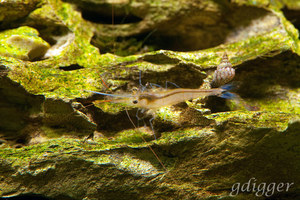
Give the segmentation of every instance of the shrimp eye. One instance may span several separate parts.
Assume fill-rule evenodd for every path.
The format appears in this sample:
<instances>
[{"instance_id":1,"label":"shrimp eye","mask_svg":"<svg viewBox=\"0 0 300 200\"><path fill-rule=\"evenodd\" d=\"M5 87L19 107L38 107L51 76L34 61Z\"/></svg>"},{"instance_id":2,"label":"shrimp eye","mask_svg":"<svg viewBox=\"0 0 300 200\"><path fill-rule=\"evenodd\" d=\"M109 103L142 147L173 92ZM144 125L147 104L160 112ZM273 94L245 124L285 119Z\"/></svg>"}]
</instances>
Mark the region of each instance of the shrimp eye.
<instances>
[{"instance_id":1,"label":"shrimp eye","mask_svg":"<svg viewBox=\"0 0 300 200\"><path fill-rule=\"evenodd\" d=\"M132 102L133 104L137 104L138 102L138 100L133 100Z\"/></svg>"}]
</instances>

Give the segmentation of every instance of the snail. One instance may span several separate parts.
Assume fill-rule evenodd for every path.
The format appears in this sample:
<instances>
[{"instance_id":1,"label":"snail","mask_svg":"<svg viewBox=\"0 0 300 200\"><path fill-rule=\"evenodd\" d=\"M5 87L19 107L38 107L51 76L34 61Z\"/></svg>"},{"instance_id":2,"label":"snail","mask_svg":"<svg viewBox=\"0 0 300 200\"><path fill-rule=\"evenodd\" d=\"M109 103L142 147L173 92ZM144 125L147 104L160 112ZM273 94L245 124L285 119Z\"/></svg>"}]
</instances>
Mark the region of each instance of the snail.
<instances>
[{"instance_id":1,"label":"snail","mask_svg":"<svg viewBox=\"0 0 300 200\"><path fill-rule=\"evenodd\" d=\"M212 89L213 88L216 88L226 84L232 80L234 78L235 74L235 70L236 69L232 68L232 64L229 62L228 57L226 53L223 54L220 64L218 65L216 70L215 70L211 84Z\"/></svg>"}]
</instances>

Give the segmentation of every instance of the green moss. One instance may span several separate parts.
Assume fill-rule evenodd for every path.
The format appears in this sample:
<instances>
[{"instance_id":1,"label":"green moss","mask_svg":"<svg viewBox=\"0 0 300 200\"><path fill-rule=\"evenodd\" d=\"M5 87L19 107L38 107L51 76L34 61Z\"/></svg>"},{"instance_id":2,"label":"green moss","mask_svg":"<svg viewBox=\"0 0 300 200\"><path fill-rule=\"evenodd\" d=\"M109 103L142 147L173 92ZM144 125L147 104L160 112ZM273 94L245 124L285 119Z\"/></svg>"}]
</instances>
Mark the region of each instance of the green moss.
<instances>
[{"instance_id":1,"label":"green moss","mask_svg":"<svg viewBox=\"0 0 300 200\"><path fill-rule=\"evenodd\" d=\"M103 154L97 157L93 156L93 152L97 151L98 152L111 150L121 148L128 145L133 144L133 147L139 147L143 148L147 146L139 139L135 131L130 131L125 133L121 134L113 140L104 139L104 138L97 140L97 144L89 144L88 142L84 142L84 140L74 139L67 137L62 137L54 139L50 139L42 144L38 144L16 149L5 146L0 146L1 160L5 160L12 163L12 166L27 166L31 160L40 159L48 159L49 156L60 156L58 157L76 156L81 157L77 152L85 152L86 154L85 159L88 161L92 161L96 164L116 164L117 168L131 170L138 173L143 173L147 174L152 170L156 171L151 164L146 161L142 165L140 160L135 158L128 154L121 155L113 154L109 155ZM151 168L150 171L146 168ZM126 167L131 166L128 168Z\"/></svg>"},{"instance_id":2,"label":"green moss","mask_svg":"<svg viewBox=\"0 0 300 200\"><path fill-rule=\"evenodd\" d=\"M170 57L179 58L186 62L192 62L202 66L202 68L214 67L220 63L220 59L224 52L227 52L230 61L233 65L237 65L242 63L248 60L250 60L262 55L266 55L272 51L279 53L290 49L291 48L288 44L292 41L291 38L286 37L286 35L281 33L281 30L276 28L272 32L265 34L249 38L249 39L230 44L222 48L218 47L210 49L203 51L192 53L174 53L168 52ZM252 51L253 48L256 51Z\"/></svg>"},{"instance_id":3,"label":"green moss","mask_svg":"<svg viewBox=\"0 0 300 200\"><path fill-rule=\"evenodd\" d=\"M269 100L266 100L258 102L257 104L260 110L268 111L272 112L276 112L275 113L279 111L282 113L299 114L300 112L300 106L297 105L297 103L292 103L286 100L278 99L275 100L273 99Z\"/></svg>"},{"instance_id":4,"label":"green moss","mask_svg":"<svg viewBox=\"0 0 300 200\"><path fill-rule=\"evenodd\" d=\"M39 35L38 31L34 29L29 27L24 26L16 29L7 30L1 33L0 34L0 55L8 57L11 57L24 60L33 60L42 57L49 48L50 46L48 43L38 36Z\"/></svg>"},{"instance_id":5,"label":"green moss","mask_svg":"<svg viewBox=\"0 0 300 200\"><path fill-rule=\"evenodd\" d=\"M141 129L134 129L123 131L117 134L115 138L115 142L116 140L117 142L127 144L133 147L134 146L144 145L145 141L150 141L154 139L153 134L151 130L147 130L149 131L147 133L144 129L140 128Z\"/></svg>"},{"instance_id":6,"label":"green moss","mask_svg":"<svg viewBox=\"0 0 300 200\"><path fill-rule=\"evenodd\" d=\"M260 7L273 9L278 10L284 8L285 6L289 8L290 9L298 9L300 8L300 4L299 1L295 0L234 0L236 1L232 1L241 5L246 5Z\"/></svg>"},{"instance_id":7,"label":"green moss","mask_svg":"<svg viewBox=\"0 0 300 200\"><path fill-rule=\"evenodd\" d=\"M205 138L207 139L209 135L214 133L212 128L206 128L190 127L192 128L187 128L181 129L174 131L170 132L166 132L162 134L161 138L158 138L160 139L155 142L160 145L164 145L177 144L181 142L185 142L201 138Z\"/></svg>"},{"instance_id":8,"label":"green moss","mask_svg":"<svg viewBox=\"0 0 300 200\"><path fill-rule=\"evenodd\" d=\"M238 123L244 123L248 126L252 126L258 128L260 127L265 128L276 128L278 131L282 131L286 129L288 125L289 121L300 117L299 115L296 115L288 113L279 112L261 111L230 111L232 112L215 113L217 114L206 115L207 118L215 120L217 124L221 124L225 122Z\"/></svg>"}]
</instances>

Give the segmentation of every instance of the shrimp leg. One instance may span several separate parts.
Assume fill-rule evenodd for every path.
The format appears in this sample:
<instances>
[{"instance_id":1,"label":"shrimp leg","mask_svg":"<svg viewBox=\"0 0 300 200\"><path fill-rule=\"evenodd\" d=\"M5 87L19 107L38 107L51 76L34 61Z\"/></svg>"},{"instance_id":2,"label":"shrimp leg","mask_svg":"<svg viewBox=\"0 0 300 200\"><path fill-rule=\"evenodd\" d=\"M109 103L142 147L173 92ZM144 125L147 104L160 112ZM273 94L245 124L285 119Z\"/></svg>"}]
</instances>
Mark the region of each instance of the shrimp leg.
<instances>
[{"instance_id":1,"label":"shrimp leg","mask_svg":"<svg viewBox=\"0 0 300 200\"><path fill-rule=\"evenodd\" d=\"M180 88L178 85L172 82L168 81L167 82L166 80L165 85L166 90L168 87L168 83L176 87L176 88Z\"/></svg>"},{"instance_id":2,"label":"shrimp leg","mask_svg":"<svg viewBox=\"0 0 300 200\"><path fill-rule=\"evenodd\" d=\"M152 130L155 141L157 139L155 134L154 129L152 122L153 121L155 117L152 117L149 121L150 126Z\"/></svg>"}]
</instances>

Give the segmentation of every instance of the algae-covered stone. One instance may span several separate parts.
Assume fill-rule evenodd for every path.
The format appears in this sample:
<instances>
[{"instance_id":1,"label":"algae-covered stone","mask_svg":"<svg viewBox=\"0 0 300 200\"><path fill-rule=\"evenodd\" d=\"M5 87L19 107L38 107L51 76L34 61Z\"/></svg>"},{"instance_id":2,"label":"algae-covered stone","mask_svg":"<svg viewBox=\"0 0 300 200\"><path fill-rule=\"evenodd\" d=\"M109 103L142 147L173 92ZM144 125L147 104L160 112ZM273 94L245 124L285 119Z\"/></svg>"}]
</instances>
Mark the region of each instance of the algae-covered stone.
<instances>
[{"instance_id":1,"label":"algae-covered stone","mask_svg":"<svg viewBox=\"0 0 300 200\"><path fill-rule=\"evenodd\" d=\"M1 164L2 188L2 196L12 196L20 193L13 187L18 186L22 188L24 193L36 193L61 200L65 196L70 196L75 199L118 199L121 189L124 199L137 198L149 199L167 197L171 199L205 199L229 197L230 190L233 184L237 182L244 183L253 177L259 182L269 183L274 182L295 183L288 192L282 194L275 191L274 195L285 197L297 191L299 182L299 175L298 171L299 159L293 159L297 157L300 125L298 120L293 119L292 115L283 114L277 117L277 113L271 114L258 112L252 113L237 112L209 115L208 117L218 118L224 122L218 122L215 126L202 129L195 127L164 133L160 139L149 143L157 154L168 171L163 168L144 142L138 141L129 145L123 135L110 140L102 138L97 140L95 144L83 143L79 140L64 138L50 140L42 144L33 145L19 149L13 149L6 146L0 149L2 159ZM235 198L253 199L258 198L264 199L262 195L257 196L253 193L244 194ZM274 117L279 118L282 125L279 129L274 129L272 124ZM53 185L64 185L53 190ZM72 177L69 183L65 180ZM121 180L127 184L119 184ZM28 186L28 179L32 184ZM48 184L42 182L46 179ZM221 115L227 115L226 119Z\"/></svg>"},{"instance_id":2,"label":"algae-covered stone","mask_svg":"<svg viewBox=\"0 0 300 200\"><path fill-rule=\"evenodd\" d=\"M36 194L55 199L267 199L296 199L299 195L299 140L300 122L299 70L300 55L298 31L279 9L286 5L298 5L281 1L159 1L120 0L116 1L71 1L49 0L39 4L30 3L32 11L24 8L26 15L17 15L11 27L3 26L3 42L17 54L3 54L0 58L2 74L0 81L0 197L8 197L22 195L32 197ZM127 95L139 88L164 87L167 80L185 88L209 88L212 75L225 51L236 72L236 93L230 101L215 97L201 98L156 110L154 119L136 108L114 103L103 95L92 94L91 90L110 94ZM254 180L258 183L294 183L287 191L277 191L256 195L257 188L231 196L232 185ZM44 43L46 51L40 54L23 52ZM136 116L143 117L139 125ZM133 128L142 125L144 120L145 128ZM153 141L153 131L158 139ZM153 122L153 130L148 120Z\"/></svg>"},{"instance_id":3,"label":"algae-covered stone","mask_svg":"<svg viewBox=\"0 0 300 200\"><path fill-rule=\"evenodd\" d=\"M6 27L11 25L16 20L21 19L27 15L39 6L44 1L38 0L13 0L15 1L7 0L3 0L1 1L0 12L1 13L0 15L1 27Z\"/></svg>"},{"instance_id":4,"label":"algae-covered stone","mask_svg":"<svg viewBox=\"0 0 300 200\"><path fill-rule=\"evenodd\" d=\"M229 42L237 36L242 37L250 35L254 32L262 34L267 29L271 29L278 26L278 18L274 17L273 10L268 9L270 7L278 9L285 5L280 1L234 1L232 4L225 1L213 2L215 1L204 1L196 2L191 0L183 2L175 1L104 1L72 1L81 11L84 18L94 24L96 28L95 35L92 41L94 45L99 47L104 52L112 52L121 55L126 55L137 52L151 51L153 49L164 49L184 51L198 50L216 46L225 42ZM138 38L143 38L140 42ZM205 38L205 40L199 39L200 38Z\"/></svg>"},{"instance_id":5,"label":"algae-covered stone","mask_svg":"<svg viewBox=\"0 0 300 200\"><path fill-rule=\"evenodd\" d=\"M0 54L3 56L13 57L18 59L25 60L33 60L38 59L43 57L50 46L46 41L39 37L39 33L36 30L29 27L21 27L17 29L8 30L1 33L0 34L0 45L1 43Z\"/></svg>"}]
</instances>

